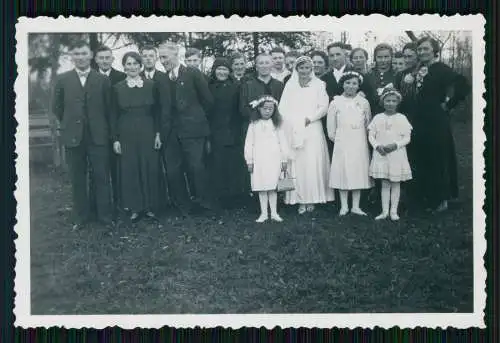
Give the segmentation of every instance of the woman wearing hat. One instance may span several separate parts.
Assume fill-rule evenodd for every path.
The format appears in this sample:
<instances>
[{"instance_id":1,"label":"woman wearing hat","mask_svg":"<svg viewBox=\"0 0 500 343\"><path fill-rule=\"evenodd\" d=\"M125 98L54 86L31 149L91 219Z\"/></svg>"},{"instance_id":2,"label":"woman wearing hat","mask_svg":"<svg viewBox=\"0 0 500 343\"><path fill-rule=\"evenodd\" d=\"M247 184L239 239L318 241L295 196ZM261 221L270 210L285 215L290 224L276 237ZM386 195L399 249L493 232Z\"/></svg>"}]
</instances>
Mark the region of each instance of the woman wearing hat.
<instances>
[{"instance_id":1,"label":"woman wearing hat","mask_svg":"<svg viewBox=\"0 0 500 343\"><path fill-rule=\"evenodd\" d=\"M244 195L245 186L246 166L242 153L243 149L240 135L242 123L238 105L239 95L239 83L235 81L231 75L232 69L229 60L225 58L216 58L213 64L208 86L214 98L214 103L209 112L209 120L211 135L210 142L211 150L209 163L212 185L215 195L223 205L234 204L235 197Z\"/></svg>"}]
</instances>

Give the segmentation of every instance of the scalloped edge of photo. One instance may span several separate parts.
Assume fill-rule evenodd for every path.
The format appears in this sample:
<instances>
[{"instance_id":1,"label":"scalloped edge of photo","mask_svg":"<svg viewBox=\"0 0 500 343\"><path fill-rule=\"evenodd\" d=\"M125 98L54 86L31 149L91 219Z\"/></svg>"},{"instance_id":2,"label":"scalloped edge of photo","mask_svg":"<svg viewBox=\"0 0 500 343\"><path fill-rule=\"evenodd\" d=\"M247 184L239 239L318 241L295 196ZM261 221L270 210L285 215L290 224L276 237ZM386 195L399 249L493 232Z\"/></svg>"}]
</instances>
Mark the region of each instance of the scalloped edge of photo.
<instances>
[{"instance_id":1,"label":"scalloped edge of photo","mask_svg":"<svg viewBox=\"0 0 500 343\"><path fill-rule=\"evenodd\" d=\"M15 162L17 177L15 195L17 207L15 231L18 237L15 241L15 326L24 328L41 327L92 328L98 329L113 326L129 329L138 328L160 328L166 326L181 328L206 327L224 327L236 329L243 327L264 327L271 329L278 326L282 328L295 327L324 328L390 328L394 327L407 328L425 327L430 328L443 328L452 327L461 329L473 327L485 328L486 280L487 273L483 262L487 246L485 236L486 214L483 209L485 201L485 163L484 152L486 137L484 130L485 106L485 18L482 14L445 16L436 14L387 16L379 14L365 15L346 15L341 17L325 16L295 16L285 17L269 15L258 17L223 16L211 17L164 16L98 17L42 17L32 18L20 17L16 26L16 59L18 74L14 89L16 93L15 115L18 125L15 137L17 158ZM473 226L473 258L474 262L473 313L356 313L346 314L302 313L280 314L225 314L219 315L201 314L141 315L31 315L30 270L30 205L29 150L28 87L28 34L38 32L52 33L61 32L144 32L145 27L150 32L184 32L187 26L193 32L209 31L213 32L286 31L360 31L374 30L386 32L413 30L459 30L472 32L473 118Z\"/></svg>"}]
</instances>

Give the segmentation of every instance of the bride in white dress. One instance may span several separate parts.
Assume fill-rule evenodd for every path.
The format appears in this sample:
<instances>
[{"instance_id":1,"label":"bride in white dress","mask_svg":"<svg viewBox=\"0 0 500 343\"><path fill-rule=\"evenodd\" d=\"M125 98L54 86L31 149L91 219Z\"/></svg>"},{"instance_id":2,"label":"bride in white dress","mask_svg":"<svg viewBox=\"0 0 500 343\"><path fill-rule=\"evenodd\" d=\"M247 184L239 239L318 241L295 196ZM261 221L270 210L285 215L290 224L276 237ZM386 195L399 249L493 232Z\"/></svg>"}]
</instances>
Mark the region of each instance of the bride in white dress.
<instances>
[{"instance_id":1,"label":"bride in white dress","mask_svg":"<svg viewBox=\"0 0 500 343\"><path fill-rule=\"evenodd\" d=\"M285 198L285 203L290 205L299 204L298 214L314 211L314 204L330 202L334 200L334 192L328 185L328 181L330 164L326 139L321 118L325 116L328 110L329 100L324 82L314 75L312 59L306 56L301 56L296 60L291 79L286 83L279 106L279 110L282 116L285 133L287 141L290 145L291 159L289 166L289 174L295 178L295 189L286 193Z\"/></svg>"}]
</instances>

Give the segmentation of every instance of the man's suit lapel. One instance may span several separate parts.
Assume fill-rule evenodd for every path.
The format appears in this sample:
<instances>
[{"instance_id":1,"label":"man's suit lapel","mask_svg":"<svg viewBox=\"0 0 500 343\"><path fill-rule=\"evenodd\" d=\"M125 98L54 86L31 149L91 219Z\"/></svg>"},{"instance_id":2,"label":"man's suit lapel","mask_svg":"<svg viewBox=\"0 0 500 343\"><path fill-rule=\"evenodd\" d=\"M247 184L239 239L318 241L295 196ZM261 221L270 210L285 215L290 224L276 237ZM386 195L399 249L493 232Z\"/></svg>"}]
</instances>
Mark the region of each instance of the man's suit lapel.
<instances>
[{"instance_id":1,"label":"man's suit lapel","mask_svg":"<svg viewBox=\"0 0 500 343\"><path fill-rule=\"evenodd\" d=\"M162 76L166 75L166 74L157 69L155 69L155 72L153 78L154 81L160 81L162 77Z\"/></svg>"},{"instance_id":2,"label":"man's suit lapel","mask_svg":"<svg viewBox=\"0 0 500 343\"><path fill-rule=\"evenodd\" d=\"M81 83L79 76L76 70L75 68L72 72L72 75L70 79L71 83L71 87L79 91L77 93L81 100L82 98L83 100L84 92L84 88Z\"/></svg>"},{"instance_id":3,"label":"man's suit lapel","mask_svg":"<svg viewBox=\"0 0 500 343\"><path fill-rule=\"evenodd\" d=\"M178 72L177 78L176 81L179 86L179 84L183 85L184 83L184 78L185 70L186 68L182 65L180 65Z\"/></svg>"},{"instance_id":4,"label":"man's suit lapel","mask_svg":"<svg viewBox=\"0 0 500 343\"><path fill-rule=\"evenodd\" d=\"M83 88L87 94L87 102L90 98L92 93L93 88L94 90L97 80L97 72L96 72L93 70L92 69L87 77L87 79Z\"/></svg>"}]
</instances>

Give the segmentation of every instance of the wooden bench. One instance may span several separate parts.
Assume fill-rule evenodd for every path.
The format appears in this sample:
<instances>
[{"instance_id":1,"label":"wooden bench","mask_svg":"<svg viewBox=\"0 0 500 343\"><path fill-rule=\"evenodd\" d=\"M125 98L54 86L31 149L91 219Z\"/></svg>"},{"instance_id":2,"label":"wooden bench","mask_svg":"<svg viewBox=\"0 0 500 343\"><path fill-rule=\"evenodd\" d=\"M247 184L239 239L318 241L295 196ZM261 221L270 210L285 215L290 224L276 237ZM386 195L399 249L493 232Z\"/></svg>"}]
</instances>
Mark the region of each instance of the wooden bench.
<instances>
[{"instance_id":1,"label":"wooden bench","mask_svg":"<svg viewBox=\"0 0 500 343\"><path fill-rule=\"evenodd\" d=\"M65 168L65 159L64 148L60 143L59 138L59 134L57 130L57 121L46 112L39 112L29 114L29 137L30 157L30 161L48 164L52 164L57 167L61 167Z\"/></svg>"}]
</instances>

